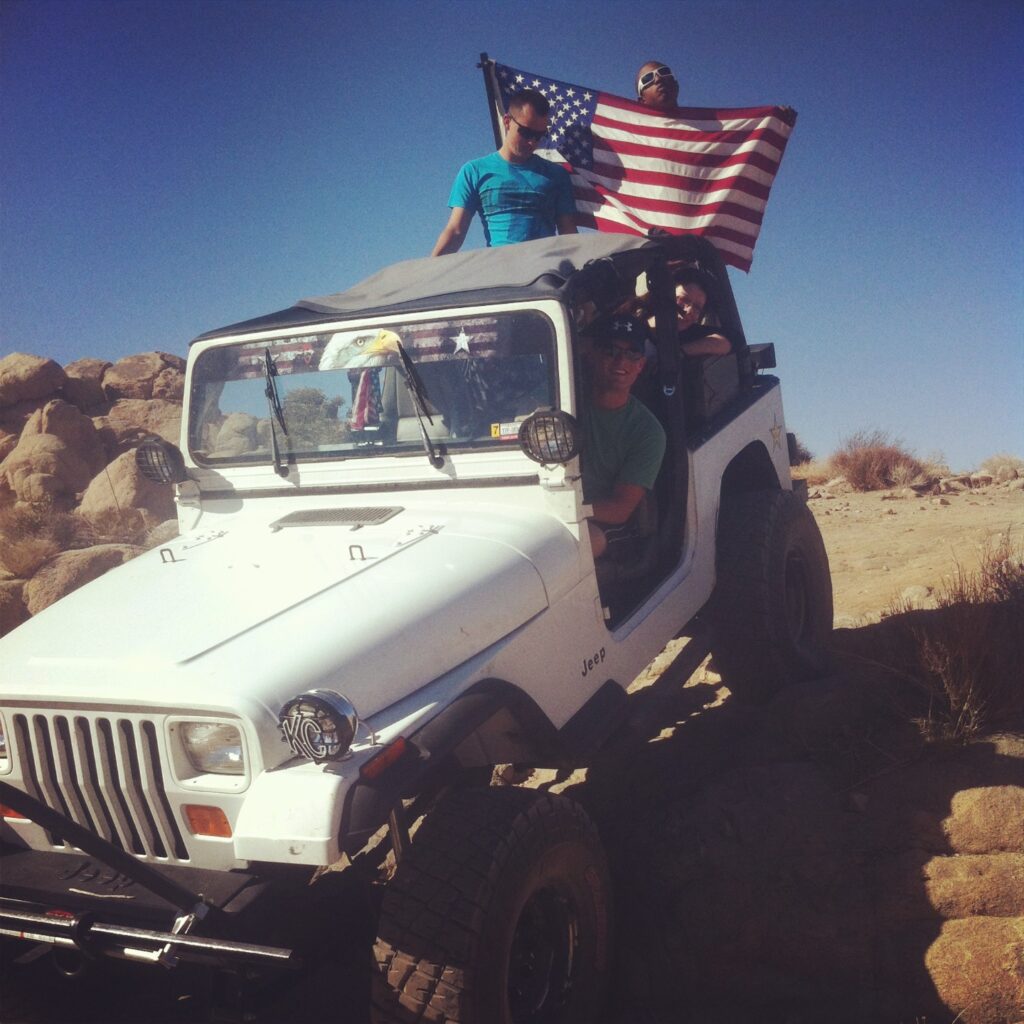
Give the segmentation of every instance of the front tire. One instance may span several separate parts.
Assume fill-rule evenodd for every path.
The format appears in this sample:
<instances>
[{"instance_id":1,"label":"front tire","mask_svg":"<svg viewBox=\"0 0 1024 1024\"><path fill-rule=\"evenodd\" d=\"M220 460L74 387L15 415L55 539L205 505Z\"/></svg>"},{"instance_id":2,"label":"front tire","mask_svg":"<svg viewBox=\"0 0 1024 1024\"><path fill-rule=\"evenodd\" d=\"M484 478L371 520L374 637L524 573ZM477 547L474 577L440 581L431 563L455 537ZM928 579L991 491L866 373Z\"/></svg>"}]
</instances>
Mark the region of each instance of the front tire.
<instances>
[{"instance_id":1,"label":"front tire","mask_svg":"<svg viewBox=\"0 0 1024 1024\"><path fill-rule=\"evenodd\" d=\"M580 806L562 797L513 788L452 792L427 816L387 888L382 905L375 952L374 1020L380 1024L409 1024L414 1021L468 1024L593 1024L600 1014L610 947L610 886L606 862L595 827Z\"/></svg>"},{"instance_id":2,"label":"front tire","mask_svg":"<svg viewBox=\"0 0 1024 1024\"><path fill-rule=\"evenodd\" d=\"M833 616L833 598L827 553L814 517L806 506L793 492L776 490L731 495L724 499L719 521L716 589L712 604L714 631L713 653L716 667L737 699L757 702L768 698L787 683L819 675L826 669Z\"/></svg>"}]
</instances>

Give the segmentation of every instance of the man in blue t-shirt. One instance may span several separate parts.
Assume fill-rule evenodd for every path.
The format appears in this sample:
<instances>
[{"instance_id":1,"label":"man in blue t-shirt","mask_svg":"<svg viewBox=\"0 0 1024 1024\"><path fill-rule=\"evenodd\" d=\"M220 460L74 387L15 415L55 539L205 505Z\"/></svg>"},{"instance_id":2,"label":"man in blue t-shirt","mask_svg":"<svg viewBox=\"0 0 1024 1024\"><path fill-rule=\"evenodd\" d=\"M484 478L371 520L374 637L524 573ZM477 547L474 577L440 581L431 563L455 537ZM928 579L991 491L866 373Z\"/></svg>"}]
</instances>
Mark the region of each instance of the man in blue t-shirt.
<instances>
[{"instance_id":1,"label":"man in blue t-shirt","mask_svg":"<svg viewBox=\"0 0 1024 1024\"><path fill-rule=\"evenodd\" d=\"M535 155L535 151L547 132L548 99L535 90L522 90L510 100L507 114L503 115L505 134L501 148L496 152L465 164L458 173L449 198L450 217L433 247L432 256L458 252L466 236L474 213L480 214L487 245L497 246L561 234L576 233L575 206L569 174L560 166Z\"/></svg>"}]
</instances>

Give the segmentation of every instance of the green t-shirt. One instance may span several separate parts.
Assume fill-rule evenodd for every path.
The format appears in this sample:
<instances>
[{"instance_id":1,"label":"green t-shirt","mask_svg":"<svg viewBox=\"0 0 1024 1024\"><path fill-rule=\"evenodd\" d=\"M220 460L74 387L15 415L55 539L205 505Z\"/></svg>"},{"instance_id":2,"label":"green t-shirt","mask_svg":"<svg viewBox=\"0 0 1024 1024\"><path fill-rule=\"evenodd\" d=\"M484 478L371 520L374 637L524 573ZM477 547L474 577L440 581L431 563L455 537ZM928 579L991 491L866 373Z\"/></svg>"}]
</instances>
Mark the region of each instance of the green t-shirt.
<instances>
[{"instance_id":1,"label":"green t-shirt","mask_svg":"<svg viewBox=\"0 0 1024 1024\"><path fill-rule=\"evenodd\" d=\"M609 410L591 406L585 418L585 445L581 455L584 498L589 504L610 497L617 483L635 484L649 490L653 487L663 458L666 442L664 430L655 416L638 400L631 395L621 409Z\"/></svg>"}]
</instances>

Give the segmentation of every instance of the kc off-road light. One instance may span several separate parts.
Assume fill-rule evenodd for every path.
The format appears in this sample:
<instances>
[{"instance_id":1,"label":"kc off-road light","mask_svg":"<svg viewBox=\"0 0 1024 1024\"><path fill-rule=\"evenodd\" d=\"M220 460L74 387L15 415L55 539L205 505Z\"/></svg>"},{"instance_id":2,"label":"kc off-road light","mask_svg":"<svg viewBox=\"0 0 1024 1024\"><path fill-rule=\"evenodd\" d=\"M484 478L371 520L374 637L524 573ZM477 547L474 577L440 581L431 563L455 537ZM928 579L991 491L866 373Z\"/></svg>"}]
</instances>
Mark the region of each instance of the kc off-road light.
<instances>
[{"instance_id":1,"label":"kc off-road light","mask_svg":"<svg viewBox=\"0 0 1024 1024\"><path fill-rule=\"evenodd\" d=\"M562 411L538 410L524 420L519 429L518 438L521 448L530 459L544 465L565 464L580 452L581 435L578 422L570 415Z\"/></svg>"},{"instance_id":2,"label":"kc off-road light","mask_svg":"<svg viewBox=\"0 0 1024 1024\"><path fill-rule=\"evenodd\" d=\"M157 483L180 483L186 478L183 455L176 446L160 438L151 438L144 441L136 450L135 456L136 466L145 478Z\"/></svg>"},{"instance_id":3,"label":"kc off-road light","mask_svg":"<svg viewBox=\"0 0 1024 1024\"><path fill-rule=\"evenodd\" d=\"M320 763L343 760L348 756L359 722L356 710L349 699L334 691L319 689L299 695L286 703L280 712L280 725L286 741L296 755Z\"/></svg>"},{"instance_id":4,"label":"kc off-road light","mask_svg":"<svg viewBox=\"0 0 1024 1024\"><path fill-rule=\"evenodd\" d=\"M179 727L182 745L193 767L199 772L226 775L244 775L245 766L240 732L235 726L223 723L196 721L180 723Z\"/></svg>"}]
</instances>

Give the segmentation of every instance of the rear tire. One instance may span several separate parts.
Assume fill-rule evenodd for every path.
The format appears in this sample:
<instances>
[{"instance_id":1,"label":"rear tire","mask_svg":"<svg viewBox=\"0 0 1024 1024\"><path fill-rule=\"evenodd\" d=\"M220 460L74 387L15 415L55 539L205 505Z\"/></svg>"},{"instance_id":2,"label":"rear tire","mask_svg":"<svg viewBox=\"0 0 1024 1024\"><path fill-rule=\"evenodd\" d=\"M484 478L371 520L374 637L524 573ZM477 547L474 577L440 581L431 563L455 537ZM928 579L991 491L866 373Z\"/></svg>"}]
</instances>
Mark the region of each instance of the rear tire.
<instances>
[{"instance_id":1,"label":"rear tire","mask_svg":"<svg viewBox=\"0 0 1024 1024\"><path fill-rule=\"evenodd\" d=\"M712 604L715 640L712 649L716 667L737 699L755 702L769 698L788 682L814 677L826 670L833 617L832 587L826 550L812 513L796 495L788 491L757 491L724 498L719 521L716 589Z\"/></svg>"},{"instance_id":2,"label":"rear tire","mask_svg":"<svg viewBox=\"0 0 1024 1024\"><path fill-rule=\"evenodd\" d=\"M566 798L514 788L452 792L425 819L384 894L375 949L374 1020L380 1024L408 1024L413 1021L470 1024L592 1024L600 1015L610 947L610 887L606 862L596 830L582 808Z\"/></svg>"}]
</instances>

